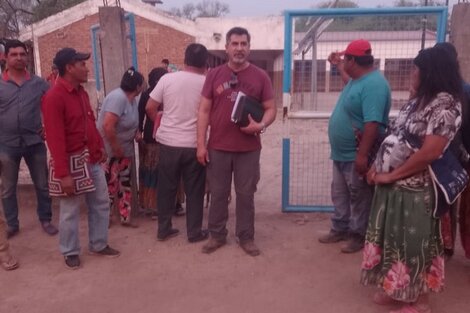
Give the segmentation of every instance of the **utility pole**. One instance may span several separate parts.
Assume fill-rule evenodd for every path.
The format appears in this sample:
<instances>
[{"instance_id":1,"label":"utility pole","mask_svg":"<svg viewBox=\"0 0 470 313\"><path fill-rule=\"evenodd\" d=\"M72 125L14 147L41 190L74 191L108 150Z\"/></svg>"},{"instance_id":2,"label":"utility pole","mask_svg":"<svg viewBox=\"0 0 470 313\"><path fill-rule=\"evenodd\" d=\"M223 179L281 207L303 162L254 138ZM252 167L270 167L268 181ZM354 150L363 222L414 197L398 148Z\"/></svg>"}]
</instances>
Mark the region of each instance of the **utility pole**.
<instances>
[{"instance_id":1,"label":"utility pole","mask_svg":"<svg viewBox=\"0 0 470 313\"><path fill-rule=\"evenodd\" d=\"M426 37L427 19L427 15L425 15L423 16L422 25L422 32L421 45L421 49L424 49L425 45ZM428 4L428 0L425 0L425 5L427 8Z\"/></svg>"}]
</instances>

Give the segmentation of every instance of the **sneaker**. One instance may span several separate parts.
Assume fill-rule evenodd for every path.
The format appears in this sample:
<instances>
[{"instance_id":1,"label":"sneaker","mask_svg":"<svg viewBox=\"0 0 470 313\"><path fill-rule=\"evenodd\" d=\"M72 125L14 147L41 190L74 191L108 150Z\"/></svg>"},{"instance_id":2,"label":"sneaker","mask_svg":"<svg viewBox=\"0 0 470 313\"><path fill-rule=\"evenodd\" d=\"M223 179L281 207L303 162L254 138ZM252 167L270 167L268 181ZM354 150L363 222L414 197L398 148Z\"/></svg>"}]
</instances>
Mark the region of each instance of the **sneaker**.
<instances>
[{"instance_id":1,"label":"sneaker","mask_svg":"<svg viewBox=\"0 0 470 313\"><path fill-rule=\"evenodd\" d=\"M57 234L58 233L58 229L52 224L48 221L43 221L45 222L41 222L42 229L49 235L52 236Z\"/></svg>"},{"instance_id":2,"label":"sneaker","mask_svg":"<svg viewBox=\"0 0 470 313\"><path fill-rule=\"evenodd\" d=\"M341 248L341 252L344 253L354 253L358 252L363 249L365 241L364 237L359 235L354 235L347 241L346 245Z\"/></svg>"},{"instance_id":3,"label":"sneaker","mask_svg":"<svg viewBox=\"0 0 470 313\"><path fill-rule=\"evenodd\" d=\"M119 251L112 248L108 245L105 248L99 251L91 251L90 249L90 254L100 256L105 256L111 258L115 258L120 256L120 252Z\"/></svg>"},{"instance_id":4,"label":"sneaker","mask_svg":"<svg viewBox=\"0 0 470 313\"><path fill-rule=\"evenodd\" d=\"M226 244L226 239L216 239L212 237L207 241L209 242L202 247L202 252L208 254L209 254L215 251L221 247Z\"/></svg>"},{"instance_id":5,"label":"sneaker","mask_svg":"<svg viewBox=\"0 0 470 313\"><path fill-rule=\"evenodd\" d=\"M68 269L75 270L79 268L80 268L81 264L80 259L78 255L71 255L67 256L64 256L65 261L65 265L66 265Z\"/></svg>"},{"instance_id":6,"label":"sneaker","mask_svg":"<svg viewBox=\"0 0 470 313\"><path fill-rule=\"evenodd\" d=\"M188 238L188 240L190 243L194 243L206 240L207 239L209 235L209 231L207 230L200 230L202 231L198 235L194 237Z\"/></svg>"},{"instance_id":7,"label":"sneaker","mask_svg":"<svg viewBox=\"0 0 470 313\"><path fill-rule=\"evenodd\" d=\"M241 242L239 243L240 247L244 250L244 252L251 256L257 256L260 254L260 250L259 249L254 243L252 240L248 240L250 241Z\"/></svg>"},{"instance_id":8,"label":"sneaker","mask_svg":"<svg viewBox=\"0 0 470 313\"><path fill-rule=\"evenodd\" d=\"M321 243L327 244L332 243L336 243L340 241L343 241L348 239L348 235L347 232L338 232L333 230L329 230L331 231L327 234L322 236L317 240Z\"/></svg>"},{"instance_id":9,"label":"sneaker","mask_svg":"<svg viewBox=\"0 0 470 313\"><path fill-rule=\"evenodd\" d=\"M158 234L157 236L157 240L160 241L164 241L173 237L177 236L179 234L179 230L177 229L171 228L168 232L162 235L163 234Z\"/></svg>"},{"instance_id":10,"label":"sneaker","mask_svg":"<svg viewBox=\"0 0 470 313\"><path fill-rule=\"evenodd\" d=\"M18 234L19 232L19 228L17 227L8 227L7 230L7 237L8 239Z\"/></svg>"}]
</instances>

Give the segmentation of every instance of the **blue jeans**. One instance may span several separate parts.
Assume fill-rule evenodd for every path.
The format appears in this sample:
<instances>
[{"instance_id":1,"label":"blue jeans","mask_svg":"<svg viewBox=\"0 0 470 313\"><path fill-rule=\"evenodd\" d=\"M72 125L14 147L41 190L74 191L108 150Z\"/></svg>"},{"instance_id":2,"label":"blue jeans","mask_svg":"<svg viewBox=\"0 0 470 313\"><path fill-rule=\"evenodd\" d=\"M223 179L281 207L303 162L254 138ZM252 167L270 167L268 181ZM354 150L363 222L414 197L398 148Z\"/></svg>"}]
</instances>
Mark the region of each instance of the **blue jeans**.
<instances>
[{"instance_id":1,"label":"blue jeans","mask_svg":"<svg viewBox=\"0 0 470 313\"><path fill-rule=\"evenodd\" d=\"M373 187L367 184L365 177L359 176L355 170L354 166L354 162L345 162L333 161L333 178L331 188L332 201L335 209L332 219L332 230L338 232L345 232L362 236L366 233L370 209L373 193Z\"/></svg>"},{"instance_id":2,"label":"blue jeans","mask_svg":"<svg viewBox=\"0 0 470 313\"><path fill-rule=\"evenodd\" d=\"M50 221L52 216L51 207L51 199L49 195L48 184L47 156L46 148L44 143L34 145L23 147L11 147L0 144L0 161L3 165L2 176L3 185L2 200L7 223L10 228L19 228L18 212L17 189L18 177L21 159L24 158L35 187L37 200L37 214L41 222Z\"/></svg>"},{"instance_id":3,"label":"blue jeans","mask_svg":"<svg viewBox=\"0 0 470 313\"><path fill-rule=\"evenodd\" d=\"M110 208L107 185L104 171L100 164L90 164L90 174L94 182L96 189L95 191L86 193L80 195L60 198L59 239L59 244L60 252L64 255L78 255L80 251L79 234L80 205L84 198L88 208L89 251L100 251L106 247L108 240L108 232Z\"/></svg>"}]
</instances>

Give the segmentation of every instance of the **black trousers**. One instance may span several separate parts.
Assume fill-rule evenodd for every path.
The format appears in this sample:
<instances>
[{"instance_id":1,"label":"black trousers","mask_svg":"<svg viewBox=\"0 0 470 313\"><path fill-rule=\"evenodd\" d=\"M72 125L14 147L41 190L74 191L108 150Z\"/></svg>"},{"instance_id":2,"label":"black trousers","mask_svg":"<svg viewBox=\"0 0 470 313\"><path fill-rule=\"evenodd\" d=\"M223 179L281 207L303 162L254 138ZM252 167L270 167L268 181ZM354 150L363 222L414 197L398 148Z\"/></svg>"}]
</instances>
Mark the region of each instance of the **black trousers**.
<instances>
[{"instance_id":1,"label":"black trousers","mask_svg":"<svg viewBox=\"0 0 470 313\"><path fill-rule=\"evenodd\" d=\"M157 202L158 212L158 234L164 236L171 229L172 225L171 219L175 212L176 195L180 179L182 179L186 196L186 212L187 234L188 238L193 238L199 236L202 228L204 195L205 187L205 167L200 164L197 160L196 153L196 148L191 148L173 147L161 144L160 147L160 157L158 167L158 182L157 186L158 194Z\"/></svg>"}]
</instances>

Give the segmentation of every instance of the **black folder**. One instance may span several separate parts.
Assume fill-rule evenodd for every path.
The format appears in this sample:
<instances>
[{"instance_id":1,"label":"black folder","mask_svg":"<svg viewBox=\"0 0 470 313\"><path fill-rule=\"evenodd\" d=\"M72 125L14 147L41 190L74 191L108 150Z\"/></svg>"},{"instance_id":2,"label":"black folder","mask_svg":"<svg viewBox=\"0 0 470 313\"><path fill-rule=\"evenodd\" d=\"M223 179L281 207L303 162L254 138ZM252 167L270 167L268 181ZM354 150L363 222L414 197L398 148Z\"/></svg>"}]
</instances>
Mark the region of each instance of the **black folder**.
<instances>
[{"instance_id":1,"label":"black folder","mask_svg":"<svg viewBox=\"0 0 470 313\"><path fill-rule=\"evenodd\" d=\"M264 114L264 109L263 104L258 101L252 97L248 96L239 90L233 109L231 117L232 122L233 122L241 127L245 127L249 124L248 115L250 114L253 119L257 122L261 122Z\"/></svg>"}]
</instances>

